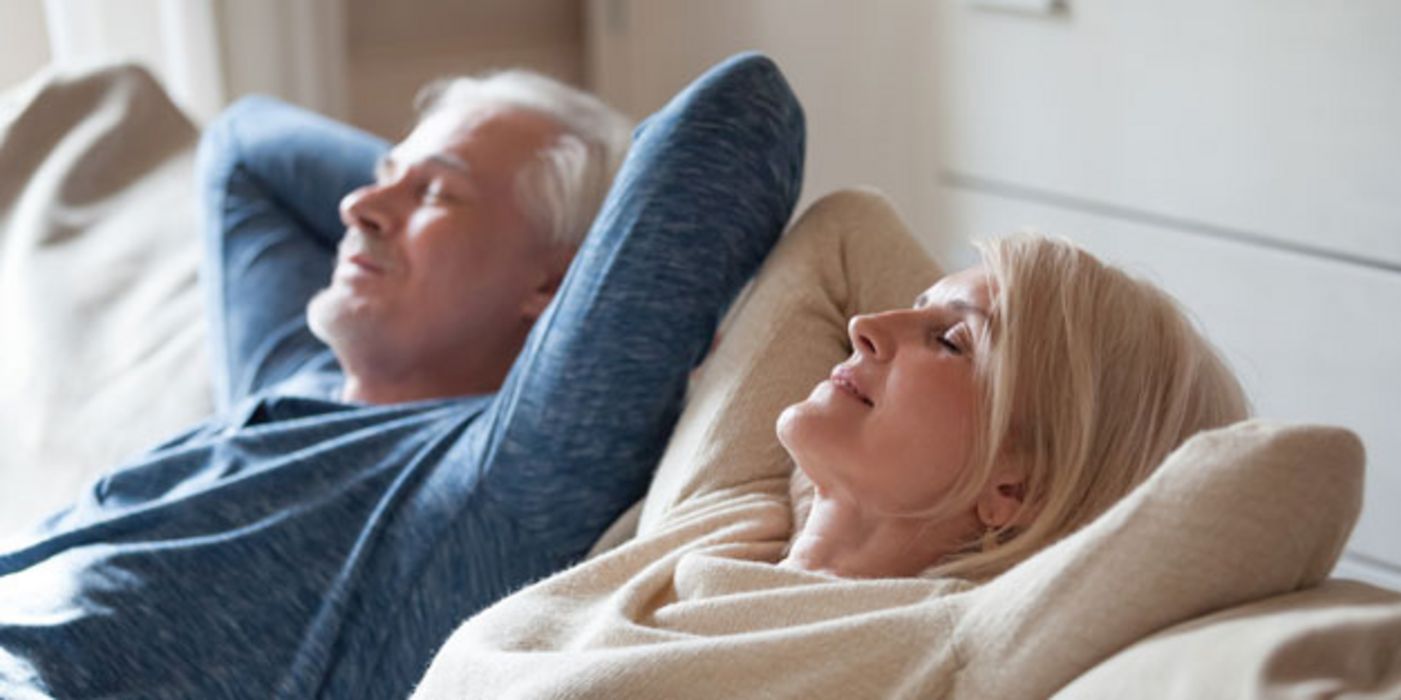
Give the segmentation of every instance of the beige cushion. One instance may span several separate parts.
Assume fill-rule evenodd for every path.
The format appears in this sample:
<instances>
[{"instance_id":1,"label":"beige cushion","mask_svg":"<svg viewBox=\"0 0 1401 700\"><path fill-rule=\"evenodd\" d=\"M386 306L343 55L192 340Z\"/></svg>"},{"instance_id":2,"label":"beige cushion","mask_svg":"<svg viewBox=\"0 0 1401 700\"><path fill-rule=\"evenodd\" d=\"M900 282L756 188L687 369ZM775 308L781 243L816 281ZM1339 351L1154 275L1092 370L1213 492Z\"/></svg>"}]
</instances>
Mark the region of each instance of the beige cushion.
<instances>
[{"instance_id":1,"label":"beige cushion","mask_svg":"<svg viewBox=\"0 0 1401 700\"><path fill-rule=\"evenodd\" d=\"M44 73L0 98L0 328L6 329L0 347L0 533L0 538L73 499L73 494L98 473L210 413L201 303L196 278L200 249L192 166L197 131L144 69L124 66L77 73Z\"/></svg>"},{"instance_id":2,"label":"beige cushion","mask_svg":"<svg viewBox=\"0 0 1401 700\"><path fill-rule=\"evenodd\" d=\"M1149 699L1244 698L1251 697L1302 698L1324 697L1401 698L1401 594L1354 581L1330 580L1315 588L1241 606L1182 624L1141 641L1079 677L1056 696L1064 700L1129 697Z\"/></svg>"},{"instance_id":3,"label":"beige cushion","mask_svg":"<svg viewBox=\"0 0 1401 700\"><path fill-rule=\"evenodd\" d=\"M1168 627L1253 601L1308 588L1324 580L1335 563L1360 511L1364 456L1360 442L1349 430L1320 426L1290 426L1251 421L1197 435L1173 453L1150 479L1086 528L1029 559L975 592L954 639L967 663L960 674L958 691L971 697L1037 697L1050 694L1120 650Z\"/></svg>"}]
</instances>

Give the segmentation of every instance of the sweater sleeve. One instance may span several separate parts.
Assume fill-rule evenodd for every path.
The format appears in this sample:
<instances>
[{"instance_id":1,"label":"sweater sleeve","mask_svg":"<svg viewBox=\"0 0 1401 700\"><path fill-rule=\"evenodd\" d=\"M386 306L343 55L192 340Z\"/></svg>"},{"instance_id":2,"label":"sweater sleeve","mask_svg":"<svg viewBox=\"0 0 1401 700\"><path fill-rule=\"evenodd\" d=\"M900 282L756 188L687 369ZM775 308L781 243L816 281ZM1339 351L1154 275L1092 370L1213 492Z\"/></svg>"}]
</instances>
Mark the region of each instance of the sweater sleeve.
<instances>
[{"instance_id":1,"label":"sweater sleeve","mask_svg":"<svg viewBox=\"0 0 1401 700\"><path fill-rule=\"evenodd\" d=\"M804 147L804 123L801 108L775 64L765 57L745 53L712 68L638 128L633 145L594 224L552 304L537 323L484 422L480 488L548 550L580 556L610 521L642 495L678 415L689 373L707 352L719 317L771 249L790 216L800 189Z\"/></svg>"},{"instance_id":2,"label":"sweater sleeve","mask_svg":"<svg viewBox=\"0 0 1401 700\"><path fill-rule=\"evenodd\" d=\"M671 518L680 516L688 504L698 508L711 501L758 490L785 496L794 464L776 438L775 422L784 408L805 398L852 350L846 328L851 315L906 306L940 275L939 269L911 236L890 202L872 190L847 190L828 195L811 205L770 257L724 333L721 343L698 375L686 407L648 495L639 522L639 535L647 534Z\"/></svg>"}]
</instances>

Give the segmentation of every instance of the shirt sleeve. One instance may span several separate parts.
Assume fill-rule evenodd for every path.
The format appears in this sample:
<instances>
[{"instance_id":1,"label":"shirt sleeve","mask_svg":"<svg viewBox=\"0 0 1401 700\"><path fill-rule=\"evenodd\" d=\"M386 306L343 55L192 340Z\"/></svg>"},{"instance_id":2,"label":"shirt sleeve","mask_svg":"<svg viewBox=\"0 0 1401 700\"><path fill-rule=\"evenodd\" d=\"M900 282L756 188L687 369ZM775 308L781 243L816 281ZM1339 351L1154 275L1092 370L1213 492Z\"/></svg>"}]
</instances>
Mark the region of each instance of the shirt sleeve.
<instances>
[{"instance_id":1,"label":"shirt sleeve","mask_svg":"<svg viewBox=\"0 0 1401 700\"><path fill-rule=\"evenodd\" d=\"M707 352L719 317L776 242L792 211L800 189L804 149L804 123L801 108L776 66L766 57L745 53L712 68L639 127L631 150L602 209L550 308L540 318L491 409L483 416L484 448L478 459L484 488L544 547L578 556L616 515L641 496L671 432L691 370Z\"/></svg>"},{"instance_id":2,"label":"shirt sleeve","mask_svg":"<svg viewBox=\"0 0 1401 700\"><path fill-rule=\"evenodd\" d=\"M239 100L210 125L200 142L199 159L205 250L200 276L206 302L216 406L221 413L245 397L289 377L310 366L322 367L329 362L329 349L311 334L304 319L307 302L330 281L336 247L344 232L337 208L342 196L371 180L375 161L390 148L383 140L316 114L268 98L255 96Z\"/></svg>"}]
</instances>

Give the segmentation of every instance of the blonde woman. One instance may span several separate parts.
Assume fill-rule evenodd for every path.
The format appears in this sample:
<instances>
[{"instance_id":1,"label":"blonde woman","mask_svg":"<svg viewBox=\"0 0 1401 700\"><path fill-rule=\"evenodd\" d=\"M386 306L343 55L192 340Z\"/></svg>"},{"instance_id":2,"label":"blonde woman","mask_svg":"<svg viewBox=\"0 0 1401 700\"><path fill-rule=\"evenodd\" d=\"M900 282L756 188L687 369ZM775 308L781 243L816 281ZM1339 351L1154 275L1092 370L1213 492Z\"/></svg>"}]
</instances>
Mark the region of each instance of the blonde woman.
<instances>
[{"instance_id":1,"label":"blonde woman","mask_svg":"<svg viewBox=\"0 0 1401 700\"><path fill-rule=\"evenodd\" d=\"M417 691L419 697L937 697L958 690L969 652L960 620L992 599L975 595L984 583L1081 527L1127 494L1190 435L1246 417L1247 406L1237 381L1169 297L1063 241L1029 235L985 244L983 265L939 279L935 268L879 195L849 191L820 200L780 243L716 353L701 372L642 513L636 540L512 596L463 624L441 651ZM1005 627L1037 611L1011 605L978 615L1004 616Z\"/></svg>"},{"instance_id":2,"label":"blonde woman","mask_svg":"<svg viewBox=\"0 0 1401 700\"><path fill-rule=\"evenodd\" d=\"M1174 448L1195 432L1244 419L1248 406L1237 381L1172 300L1155 287L1133 279L1065 241L1036 236L999 239L981 246L985 264L945 277L919 295L911 308L854 316L848 327L853 353L809 397L782 413L777 434L799 467L794 483L816 482L815 500L797 488L801 526L784 565L848 576L910 576L921 572L981 580L996 574L1087 523L1148 476Z\"/></svg>"}]
</instances>

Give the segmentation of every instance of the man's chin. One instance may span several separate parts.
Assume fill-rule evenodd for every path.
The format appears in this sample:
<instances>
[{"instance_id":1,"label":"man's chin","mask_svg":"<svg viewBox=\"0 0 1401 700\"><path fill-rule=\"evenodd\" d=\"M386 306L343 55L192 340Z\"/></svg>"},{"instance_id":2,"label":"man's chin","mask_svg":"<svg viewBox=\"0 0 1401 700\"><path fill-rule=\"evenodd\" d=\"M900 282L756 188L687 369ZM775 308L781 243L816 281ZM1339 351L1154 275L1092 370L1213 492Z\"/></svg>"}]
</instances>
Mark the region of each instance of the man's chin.
<instances>
[{"instance_id":1,"label":"man's chin","mask_svg":"<svg viewBox=\"0 0 1401 700\"><path fill-rule=\"evenodd\" d=\"M372 301L360 298L333 284L317 293L308 303L306 314L308 326L313 335L334 349L369 333L373 333L374 320L378 315Z\"/></svg>"}]
</instances>

